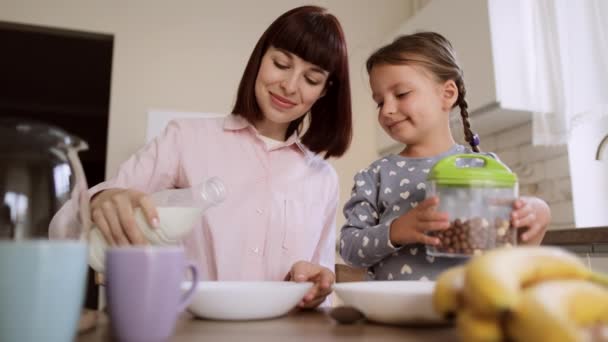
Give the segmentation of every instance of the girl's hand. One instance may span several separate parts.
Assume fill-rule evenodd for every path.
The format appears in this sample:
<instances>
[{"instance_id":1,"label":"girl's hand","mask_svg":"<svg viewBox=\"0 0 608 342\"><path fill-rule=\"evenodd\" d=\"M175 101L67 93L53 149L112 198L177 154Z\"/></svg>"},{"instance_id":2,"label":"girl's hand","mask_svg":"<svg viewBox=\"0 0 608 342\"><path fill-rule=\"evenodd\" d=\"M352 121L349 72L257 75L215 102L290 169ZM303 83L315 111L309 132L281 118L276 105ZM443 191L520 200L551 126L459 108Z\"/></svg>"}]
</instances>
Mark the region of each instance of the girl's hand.
<instances>
[{"instance_id":1,"label":"girl's hand","mask_svg":"<svg viewBox=\"0 0 608 342\"><path fill-rule=\"evenodd\" d=\"M511 223L512 227L519 229L525 228L526 230L520 235L522 243L533 245L539 245L547 229L551 219L550 207L541 199L534 197L522 197L513 202L513 211L511 215Z\"/></svg>"},{"instance_id":2,"label":"girl's hand","mask_svg":"<svg viewBox=\"0 0 608 342\"><path fill-rule=\"evenodd\" d=\"M298 305L301 308L314 308L320 305L332 291L332 286L335 281L335 276L333 272L327 268L322 266L305 261L298 261L292 266L290 271L285 278L286 281L303 282L309 281L314 282L314 286L309 291Z\"/></svg>"},{"instance_id":3,"label":"girl's hand","mask_svg":"<svg viewBox=\"0 0 608 342\"><path fill-rule=\"evenodd\" d=\"M147 242L135 221L134 214L134 208L141 207L150 225L154 227L158 227L158 215L155 207L152 201L145 193L130 189L107 189L95 195L91 201L91 218L93 222L99 229L109 245L117 245L146 244Z\"/></svg>"},{"instance_id":4,"label":"girl's hand","mask_svg":"<svg viewBox=\"0 0 608 342\"><path fill-rule=\"evenodd\" d=\"M392 222L390 228L390 240L393 245L402 245L414 243L419 243L431 245L440 245L440 239L427 235L425 232L447 230L450 226L447 213L436 212L436 208L439 203L439 197L431 197L421 202L414 208L409 211Z\"/></svg>"}]
</instances>

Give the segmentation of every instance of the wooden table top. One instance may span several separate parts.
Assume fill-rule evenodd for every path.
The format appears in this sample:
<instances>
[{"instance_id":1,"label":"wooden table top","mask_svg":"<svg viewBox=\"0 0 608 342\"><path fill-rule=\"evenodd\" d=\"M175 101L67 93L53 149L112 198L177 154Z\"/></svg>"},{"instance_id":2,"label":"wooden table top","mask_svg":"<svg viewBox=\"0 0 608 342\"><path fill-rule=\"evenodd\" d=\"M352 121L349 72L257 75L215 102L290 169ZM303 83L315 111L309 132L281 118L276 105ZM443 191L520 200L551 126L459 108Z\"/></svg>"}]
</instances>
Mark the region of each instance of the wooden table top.
<instances>
[{"instance_id":1,"label":"wooden table top","mask_svg":"<svg viewBox=\"0 0 608 342\"><path fill-rule=\"evenodd\" d=\"M190 314L185 314L178 320L175 333L170 341L174 342L215 341L262 341L266 342L279 341L346 341L350 342L361 341L396 341L403 342L414 341L443 342L458 341L455 329L450 327L410 327L381 325L363 321L355 324L347 325L337 323L327 315L327 309L321 309L314 311L307 311L293 312L286 316L276 319L256 321L218 321L194 319ZM78 335L76 341L81 342L99 342L112 341L108 321L106 317L102 315L95 329Z\"/></svg>"}]
</instances>

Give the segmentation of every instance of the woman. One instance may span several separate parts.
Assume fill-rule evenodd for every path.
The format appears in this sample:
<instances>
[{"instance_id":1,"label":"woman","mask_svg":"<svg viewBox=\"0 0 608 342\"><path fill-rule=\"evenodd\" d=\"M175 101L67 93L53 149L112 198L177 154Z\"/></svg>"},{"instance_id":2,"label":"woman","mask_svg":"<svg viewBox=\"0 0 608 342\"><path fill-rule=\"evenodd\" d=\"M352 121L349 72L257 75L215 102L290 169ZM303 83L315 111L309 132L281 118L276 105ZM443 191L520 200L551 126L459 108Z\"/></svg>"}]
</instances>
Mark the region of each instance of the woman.
<instances>
[{"instance_id":1,"label":"woman","mask_svg":"<svg viewBox=\"0 0 608 342\"><path fill-rule=\"evenodd\" d=\"M148 194L165 189L191 187L214 175L220 177L228 190L227 199L220 206L208 210L203 221L184 242L188 255L198 261L203 280L275 280L314 281L316 285L305 297L299 306L309 308L318 306L331 291L335 253L335 215L338 202L338 179L335 171L325 159L342 155L350 144L352 129L347 54L343 32L337 19L320 7L304 6L286 12L273 22L260 38L249 60L240 83L232 114L220 119L189 119L172 121L162 134L122 164L115 177L92 188L91 218L109 243L115 245L144 244L145 240L134 222L133 208L141 207L151 225L158 225L158 214Z\"/></svg>"}]
</instances>

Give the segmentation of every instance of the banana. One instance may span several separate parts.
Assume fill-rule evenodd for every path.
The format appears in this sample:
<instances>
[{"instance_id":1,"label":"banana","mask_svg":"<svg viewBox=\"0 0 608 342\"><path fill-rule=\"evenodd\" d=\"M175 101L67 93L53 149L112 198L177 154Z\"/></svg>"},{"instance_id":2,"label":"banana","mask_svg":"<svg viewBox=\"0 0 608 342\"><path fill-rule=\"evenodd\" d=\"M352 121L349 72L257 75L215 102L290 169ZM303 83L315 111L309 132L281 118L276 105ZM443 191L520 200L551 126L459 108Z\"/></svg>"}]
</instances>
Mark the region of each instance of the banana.
<instances>
[{"instance_id":1,"label":"banana","mask_svg":"<svg viewBox=\"0 0 608 342\"><path fill-rule=\"evenodd\" d=\"M506 329L510 338L517 342L539 341L566 342L589 341L591 337L585 334L590 330L600 327L608 328L608 288L583 280L556 280L544 282L524 290L520 300L506 323Z\"/></svg>"},{"instance_id":2,"label":"banana","mask_svg":"<svg viewBox=\"0 0 608 342\"><path fill-rule=\"evenodd\" d=\"M459 312L456 321L457 330L461 341L472 342L499 342L503 341L503 337L504 335L500 323L497 318L492 317L486 318L477 316L470 310L466 309Z\"/></svg>"},{"instance_id":3,"label":"banana","mask_svg":"<svg viewBox=\"0 0 608 342\"><path fill-rule=\"evenodd\" d=\"M500 316L511 311L517 304L521 289L542 281L557 279L587 279L608 285L608 276L594 273L589 270L576 255L556 247L519 247L515 248L506 248L494 250L470 260L466 267L463 295L467 306L481 316Z\"/></svg>"},{"instance_id":4,"label":"banana","mask_svg":"<svg viewBox=\"0 0 608 342\"><path fill-rule=\"evenodd\" d=\"M465 267L464 265L450 268L443 272L437 277L433 294L433 306L436 312L442 316L449 319L454 318L457 312L463 305L462 292L464 284Z\"/></svg>"}]
</instances>

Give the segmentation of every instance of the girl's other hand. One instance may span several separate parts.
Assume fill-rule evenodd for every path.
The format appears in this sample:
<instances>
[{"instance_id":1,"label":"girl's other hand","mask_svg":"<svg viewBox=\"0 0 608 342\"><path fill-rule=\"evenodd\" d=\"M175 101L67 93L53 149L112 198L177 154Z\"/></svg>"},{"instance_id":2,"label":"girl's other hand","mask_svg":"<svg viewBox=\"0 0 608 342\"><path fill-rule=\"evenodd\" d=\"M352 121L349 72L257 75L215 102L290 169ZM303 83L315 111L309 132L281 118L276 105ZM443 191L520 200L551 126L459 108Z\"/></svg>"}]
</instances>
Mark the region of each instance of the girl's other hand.
<instances>
[{"instance_id":1,"label":"girl's other hand","mask_svg":"<svg viewBox=\"0 0 608 342\"><path fill-rule=\"evenodd\" d=\"M520 234L521 240L524 244L539 245L542 240L550 222L551 216L550 209L546 202L536 197L522 197L514 201L513 206L513 211L511 214L511 226L517 229L525 229L525 231Z\"/></svg>"}]
</instances>

